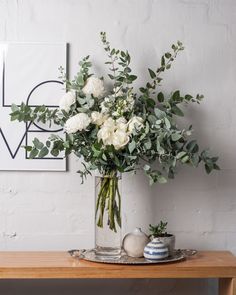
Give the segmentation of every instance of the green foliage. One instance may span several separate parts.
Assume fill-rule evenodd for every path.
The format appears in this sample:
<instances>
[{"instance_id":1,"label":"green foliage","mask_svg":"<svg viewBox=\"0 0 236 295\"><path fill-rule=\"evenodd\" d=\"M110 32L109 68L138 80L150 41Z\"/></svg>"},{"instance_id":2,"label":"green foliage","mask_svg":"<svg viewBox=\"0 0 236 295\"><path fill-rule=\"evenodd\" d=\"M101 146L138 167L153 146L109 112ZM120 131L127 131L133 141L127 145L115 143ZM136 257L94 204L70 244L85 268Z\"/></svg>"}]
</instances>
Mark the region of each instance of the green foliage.
<instances>
[{"instance_id":1,"label":"green foliage","mask_svg":"<svg viewBox=\"0 0 236 295\"><path fill-rule=\"evenodd\" d=\"M13 121L17 120L20 122L41 122L45 124L46 122L50 125L52 122L58 125L60 124L59 120L57 116L58 111L57 109L53 110L48 109L45 105L35 107L34 109L24 103L21 103L20 107L14 104L11 107L12 111L11 116L11 121Z\"/></svg>"},{"instance_id":2,"label":"green foliage","mask_svg":"<svg viewBox=\"0 0 236 295\"><path fill-rule=\"evenodd\" d=\"M51 135L45 144L36 139L33 140L32 146L25 147L29 154L30 158L44 157L50 154L57 158L62 152L66 156L73 153L82 160L84 169L79 172L83 180L92 171L97 169L103 174L109 174L113 171L125 172L143 170L149 179L150 183L166 183L168 179L174 178L179 165L188 165L196 168L202 162L207 173L220 169L217 163L218 158L210 155L208 150L200 150L197 141L191 138L192 132L192 126L182 129L177 126L176 117L184 117L184 106L193 103L199 104L204 96L199 94L195 95L183 94L178 89L169 94L160 90L163 73L171 68L176 57L184 48L181 42L172 45L170 50L161 57L160 65L156 70L148 69L150 80L140 87L138 92L134 92L133 84L137 77L133 74L130 66L131 58L128 52L112 48L103 31L101 37L103 46L108 57L109 75L113 89L103 97L97 98L92 95L85 95L83 88L88 78L92 76L91 69L91 63L88 55L79 62L79 69L73 80L67 80L64 69L60 68L61 78L67 91L74 91L77 100L71 106L68 112L56 108L50 109L44 106L31 107L23 103L19 106L12 105L11 120L23 122L40 122L49 125L53 123L63 128L68 119L79 113L86 113L89 117L93 111L100 112L103 104L109 109L109 116L115 120L122 116L128 123L134 116L142 117L143 125L139 129L135 128L129 135L129 141L123 148L117 149L112 145L104 145L97 135L101 126L92 123L84 130L70 134L65 134L65 138L57 135Z\"/></svg>"},{"instance_id":3,"label":"green foliage","mask_svg":"<svg viewBox=\"0 0 236 295\"><path fill-rule=\"evenodd\" d=\"M60 76L59 77L65 85L67 90L80 90L84 85L86 81L91 75L90 73L89 75L89 70L92 65L92 64L89 60L89 55L85 57L79 62L80 69L73 79L71 81L67 79L67 76L64 68L63 67L59 67Z\"/></svg>"},{"instance_id":4,"label":"green foliage","mask_svg":"<svg viewBox=\"0 0 236 295\"><path fill-rule=\"evenodd\" d=\"M112 73L113 74L108 74L109 77L112 81L113 79L114 87L123 88L124 88L126 92L130 89L129 85L133 83L137 78L137 76L132 74L132 71L130 67L131 58L128 52L129 51L116 50L118 49L111 48L110 44L107 40L105 31L100 33L102 43L103 43L104 48L108 55L109 59L110 60L105 63L109 65L109 69Z\"/></svg>"},{"instance_id":5,"label":"green foliage","mask_svg":"<svg viewBox=\"0 0 236 295\"><path fill-rule=\"evenodd\" d=\"M166 222L160 221L159 224L155 225L151 225L151 223L149 226L150 236L154 237L155 239L155 237L166 236L167 234L167 228L168 222Z\"/></svg>"}]
</instances>

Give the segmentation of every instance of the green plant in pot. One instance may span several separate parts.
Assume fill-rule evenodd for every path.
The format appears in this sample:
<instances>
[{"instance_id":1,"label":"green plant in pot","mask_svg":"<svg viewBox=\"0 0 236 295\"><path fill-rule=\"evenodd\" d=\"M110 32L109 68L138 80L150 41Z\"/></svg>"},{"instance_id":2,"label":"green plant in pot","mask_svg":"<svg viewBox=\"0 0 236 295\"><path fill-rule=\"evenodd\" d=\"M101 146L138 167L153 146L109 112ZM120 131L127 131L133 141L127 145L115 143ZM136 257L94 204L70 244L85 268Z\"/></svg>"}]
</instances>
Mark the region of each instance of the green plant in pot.
<instances>
[{"instance_id":1,"label":"green plant in pot","mask_svg":"<svg viewBox=\"0 0 236 295\"><path fill-rule=\"evenodd\" d=\"M150 233L149 238L154 239L154 238L158 238L166 245L167 245L169 252L170 255L173 255L175 247L175 236L172 234L167 232L167 228L168 222L165 222L161 220L157 225L149 225L149 231Z\"/></svg>"}]
</instances>

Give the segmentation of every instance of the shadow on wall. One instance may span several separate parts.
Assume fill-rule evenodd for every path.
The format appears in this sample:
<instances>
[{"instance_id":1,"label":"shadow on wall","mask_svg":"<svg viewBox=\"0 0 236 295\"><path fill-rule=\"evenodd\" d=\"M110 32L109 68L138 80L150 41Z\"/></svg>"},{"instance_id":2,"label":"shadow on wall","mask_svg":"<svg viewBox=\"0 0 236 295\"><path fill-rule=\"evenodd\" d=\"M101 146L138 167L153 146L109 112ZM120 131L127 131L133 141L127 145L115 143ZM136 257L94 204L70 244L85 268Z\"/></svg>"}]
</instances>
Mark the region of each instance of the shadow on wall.
<instances>
[{"instance_id":1,"label":"shadow on wall","mask_svg":"<svg viewBox=\"0 0 236 295\"><path fill-rule=\"evenodd\" d=\"M27 295L72 295L84 294L89 295L101 294L106 295L119 295L126 291L129 295L136 294L145 294L147 295L152 294L165 295L183 295L185 294L198 295L205 291L208 294L216 294L217 289L217 285L214 280L206 280L192 279L186 280L182 279L176 280L171 280L163 279L159 280L151 279L153 280L145 279L121 280L120 279L98 280L94 279L90 280L78 280L72 279L74 280L0 280L0 294L9 295L18 295L22 294Z\"/></svg>"}]
</instances>

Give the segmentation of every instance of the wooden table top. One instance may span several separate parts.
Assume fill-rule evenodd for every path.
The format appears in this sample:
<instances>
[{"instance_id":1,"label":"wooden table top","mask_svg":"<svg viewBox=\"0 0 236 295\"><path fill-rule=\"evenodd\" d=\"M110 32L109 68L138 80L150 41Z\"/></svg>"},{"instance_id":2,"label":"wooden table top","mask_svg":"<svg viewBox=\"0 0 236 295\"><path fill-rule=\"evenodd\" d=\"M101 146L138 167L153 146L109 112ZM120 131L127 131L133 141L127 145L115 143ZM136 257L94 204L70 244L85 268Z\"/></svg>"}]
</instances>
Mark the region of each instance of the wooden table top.
<instances>
[{"instance_id":1,"label":"wooden table top","mask_svg":"<svg viewBox=\"0 0 236 295\"><path fill-rule=\"evenodd\" d=\"M225 278L236 277L236 257L231 253L227 251L202 251L184 261L169 264L149 265L122 265L95 263L73 258L66 252L0 252L0 279L11 278L9 279L22 278L45 278L49 279L58 278L135 278Z\"/></svg>"}]
</instances>

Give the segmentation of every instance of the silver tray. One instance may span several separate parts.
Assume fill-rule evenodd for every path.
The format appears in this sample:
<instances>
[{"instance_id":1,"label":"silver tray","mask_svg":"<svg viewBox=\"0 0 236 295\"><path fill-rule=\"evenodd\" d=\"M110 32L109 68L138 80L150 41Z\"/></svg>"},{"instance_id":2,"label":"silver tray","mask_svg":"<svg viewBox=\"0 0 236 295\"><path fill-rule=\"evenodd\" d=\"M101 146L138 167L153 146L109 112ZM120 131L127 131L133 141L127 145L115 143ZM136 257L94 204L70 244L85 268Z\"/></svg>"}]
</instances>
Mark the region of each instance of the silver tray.
<instances>
[{"instance_id":1,"label":"silver tray","mask_svg":"<svg viewBox=\"0 0 236 295\"><path fill-rule=\"evenodd\" d=\"M174 255L168 257L161 260L157 260L153 261L145 259L144 257L140 258L136 258L130 257L123 253L119 259L102 259L96 256L94 249L90 249L92 250L72 250L68 251L71 256L76 258L94 262L102 263L115 264L139 265L156 264L160 264L167 263L176 262L184 260L188 257L196 254L198 252L195 250L186 249L180 250L175 250Z\"/></svg>"}]
</instances>

